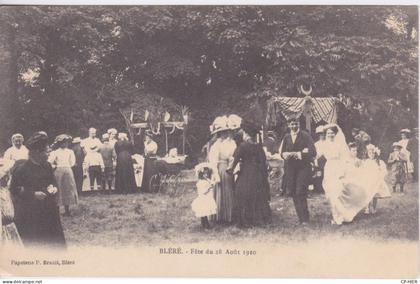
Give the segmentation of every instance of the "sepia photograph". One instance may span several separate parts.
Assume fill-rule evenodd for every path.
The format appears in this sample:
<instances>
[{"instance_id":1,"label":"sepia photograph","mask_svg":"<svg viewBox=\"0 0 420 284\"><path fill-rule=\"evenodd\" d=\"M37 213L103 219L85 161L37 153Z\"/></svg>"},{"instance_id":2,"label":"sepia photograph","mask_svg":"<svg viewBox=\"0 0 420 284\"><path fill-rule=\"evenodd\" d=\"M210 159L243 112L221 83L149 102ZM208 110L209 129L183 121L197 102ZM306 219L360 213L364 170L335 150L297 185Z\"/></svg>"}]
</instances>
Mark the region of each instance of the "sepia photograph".
<instances>
[{"instance_id":1,"label":"sepia photograph","mask_svg":"<svg viewBox=\"0 0 420 284\"><path fill-rule=\"evenodd\" d=\"M418 275L419 231L418 137L419 117L418 6L378 5L244 5L38 6L0 6L0 193L1 225L0 276L5 277L42 276L83 277L378 278L416 279Z\"/></svg>"}]
</instances>

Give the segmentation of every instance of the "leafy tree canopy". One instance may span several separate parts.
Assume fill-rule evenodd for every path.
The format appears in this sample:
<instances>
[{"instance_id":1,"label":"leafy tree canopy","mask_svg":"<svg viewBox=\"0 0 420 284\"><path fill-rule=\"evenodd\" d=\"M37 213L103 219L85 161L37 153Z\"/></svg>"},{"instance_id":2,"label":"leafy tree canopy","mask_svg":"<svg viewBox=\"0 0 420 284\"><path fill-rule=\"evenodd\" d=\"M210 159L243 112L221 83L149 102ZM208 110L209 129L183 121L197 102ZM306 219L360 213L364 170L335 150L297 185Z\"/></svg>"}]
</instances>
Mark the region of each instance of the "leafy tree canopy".
<instances>
[{"instance_id":1,"label":"leafy tree canopy","mask_svg":"<svg viewBox=\"0 0 420 284\"><path fill-rule=\"evenodd\" d=\"M190 126L189 135L198 149L207 137L207 127L215 115L227 112L250 116L250 110L256 110L258 120L262 120L264 100L272 95L289 96L301 96L297 87L301 84L312 84L314 96L344 96L347 103L344 111L353 122L371 130L378 139L382 139L373 124L392 124L388 134L395 134L398 126L415 126L418 112L412 107L418 105L418 22L417 8L413 6L197 6L47 7L2 7L0 9L0 25L4 42L0 47L0 59L5 67L0 76L5 86L2 92L2 143L4 148L12 131L20 131L27 135L36 130L43 129L53 135L66 132L76 135L84 135L84 131L92 125L103 130L109 127L124 128L124 121L119 111L141 101L145 94L154 94L190 108L194 119Z\"/></svg>"}]
</instances>

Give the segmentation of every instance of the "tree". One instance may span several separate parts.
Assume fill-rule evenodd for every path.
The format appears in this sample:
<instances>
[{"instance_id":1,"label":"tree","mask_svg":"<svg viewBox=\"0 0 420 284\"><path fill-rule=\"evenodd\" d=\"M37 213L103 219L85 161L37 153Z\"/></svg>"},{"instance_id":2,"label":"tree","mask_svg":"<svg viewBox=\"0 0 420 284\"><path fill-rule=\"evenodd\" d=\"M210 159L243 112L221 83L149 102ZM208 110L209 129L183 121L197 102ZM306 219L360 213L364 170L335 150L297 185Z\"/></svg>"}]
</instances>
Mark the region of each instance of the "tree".
<instances>
[{"instance_id":1,"label":"tree","mask_svg":"<svg viewBox=\"0 0 420 284\"><path fill-rule=\"evenodd\" d=\"M179 105L187 105L192 111L193 118L190 134L198 139L192 144L200 149L208 134L207 126L215 116L227 111L249 116L254 111L261 114L265 98L275 95L300 96L297 87L303 83L313 85L314 96L337 96L341 94L353 99L348 111L355 113L361 104L366 128L372 129L372 123L385 123L379 117L386 117L392 104L399 105L391 109L403 113L404 121L414 124L419 116L410 107L418 104L417 52L418 38L415 22L418 17L416 7L405 6L188 6L44 7L2 7L1 21L9 24L2 36L9 36L5 45L0 46L1 55L16 54L5 58L10 69L4 69L1 76L16 79L7 81L9 102L5 101L1 106L14 111L3 117L9 126L4 132L8 137L15 128L27 135L35 130L44 129L53 136L66 131L75 135L84 135L84 129L94 125L101 130L113 126L124 129L124 121L118 110L128 106L146 94L167 98ZM9 108L13 100L17 106Z\"/></svg>"}]
</instances>

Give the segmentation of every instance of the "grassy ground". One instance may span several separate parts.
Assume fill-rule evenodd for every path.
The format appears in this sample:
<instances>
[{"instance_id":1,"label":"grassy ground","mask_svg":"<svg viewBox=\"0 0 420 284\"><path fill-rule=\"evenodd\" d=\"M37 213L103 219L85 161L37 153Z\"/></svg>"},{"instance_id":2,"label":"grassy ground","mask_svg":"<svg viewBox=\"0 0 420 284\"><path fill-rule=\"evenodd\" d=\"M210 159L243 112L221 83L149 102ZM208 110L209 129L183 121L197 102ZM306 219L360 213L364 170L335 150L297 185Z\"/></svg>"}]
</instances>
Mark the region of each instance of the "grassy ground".
<instances>
[{"instance_id":1,"label":"grassy ground","mask_svg":"<svg viewBox=\"0 0 420 284\"><path fill-rule=\"evenodd\" d=\"M207 232L202 230L198 219L194 217L190 205L195 196L193 184L185 185L182 189L182 194L172 196L163 193L153 194L105 195L98 193L87 196L82 196L78 206L73 208L72 217L61 217L69 246L89 245L102 246L141 245L156 245L163 242L174 242L193 243L207 241L228 241L277 242L286 243L292 241L305 241L327 237L341 237L347 236L365 240L382 241L392 240L409 241L418 241L418 184L411 183L406 186L406 191L404 195L395 194L389 199L379 200L377 215L366 217L363 213L356 217L353 223L338 227L330 225L331 218L328 204L324 195L314 195L309 200L309 207L311 215L311 224L307 227L301 227L296 225L297 218L294 209L292 200L274 194L271 203L273 214L273 223L264 227L245 229L240 229L233 226L229 227L217 226Z\"/></svg>"}]
</instances>

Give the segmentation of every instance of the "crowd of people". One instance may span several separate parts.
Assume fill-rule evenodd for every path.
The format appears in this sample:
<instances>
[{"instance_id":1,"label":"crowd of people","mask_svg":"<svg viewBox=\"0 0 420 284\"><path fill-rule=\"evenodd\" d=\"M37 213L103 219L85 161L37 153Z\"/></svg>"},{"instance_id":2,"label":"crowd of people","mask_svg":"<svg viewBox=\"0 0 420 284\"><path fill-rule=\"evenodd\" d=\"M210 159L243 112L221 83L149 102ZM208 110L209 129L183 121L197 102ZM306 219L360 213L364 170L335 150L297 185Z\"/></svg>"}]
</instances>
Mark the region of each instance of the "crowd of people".
<instances>
[{"instance_id":1,"label":"crowd of people","mask_svg":"<svg viewBox=\"0 0 420 284\"><path fill-rule=\"evenodd\" d=\"M415 182L418 178L418 132L417 128L412 138L410 129L401 129L401 139L392 144L392 150L386 163L380 159L381 150L372 143L370 135L364 131L356 128L352 130L351 142L347 142L341 128L336 124L327 124L315 128L318 139L315 143L310 134L300 128L299 118L293 117L287 120L289 131L283 138L278 149L280 159L284 161L284 173L281 184L282 194L293 199L299 225L305 225L311 220L307 201L309 189L325 194L331 209L332 224L340 225L346 222L351 222L358 213L375 214L379 198L391 198L391 191L403 193L404 186L410 175ZM269 206L270 192L268 179L266 154L273 158L276 146L275 135L266 135L268 142L262 145L259 128L235 115L216 117L210 129L213 136L206 146L208 152L207 163L198 164L197 174L199 178L197 185L198 197L194 200L192 207L197 217L201 217L204 228L210 227L209 219L220 224L237 224L244 227L269 223L271 219L271 211Z\"/></svg>"},{"instance_id":2,"label":"crowd of people","mask_svg":"<svg viewBox=\"0 0 420 284\"><path fill-rule=\"evenodd\" d=\"M88 189L93 190L96 186L106 192L127 193L136 192L140 186L143 191L149 191L149 179L154 173L153 162L156 158L157 146L150 133L146 133L144 141L144 170L141 184L136 178L133 146L126 133L118 133L116 129L110 129L99 139L95 128L90 128L88 137L83 139L65 134L58 135L51 146L47 133L40 131L32 135L26 142L21 134L15 134L11 137L12 145L0 160L0 192L2 216L2 240L27 245L46 245L61 248L66 246L59 209L64 207L64 216L71 216L70 207L76 205L83 190L84 179L89 178ZM401 129L401 139L392 144L392 150L386 163L380 159L380 149L372 144L371 138L366 132L359 129L353 129L352 141L348 143L340 127L336 124L321 125L315 130L319 140L315 143L310 134L300 128L299 118L294 117L287 120L289 131L283 138L278 149L280 159L284 160L284 174L281 185L284 195L293 199L298 223L304 225L311 221L307 198L310 186L319 192L324 192L330 206L332 223L338 225L352 221L358 213L375 214L379 198L391 198L391 191L403 193L405 184L409 178L418 181L418 129L413 136L409 129ZM260 127L233 114L216 118L210 127L211 139L207 145L206 161L197 165L195 169L197 177L197 196L192 203L191 208L205 229L211 228L213 223L246 227L268 224L272 221L267 155L267 147L263 147ZM274 151L276 142L272 134L269 151Z\"/></svg>"},{"instance_id":3,"label":"crowd of people","mask_svg":"<svg viewBox=\"0 0 420 284\"><path fill-rule=\"evenodd\" d=\"M6 150L0 161L0 168L2 224L2 240L12 243L20 243L24 245L49 246L62 248L66 246L60 216L60 208L64 208L64 216L71 216L70 207L78 204L79 195L83 192L95 190L95 184L98 190L107 193L113 192L124 194L138 191L147 188L147 179L143 178L140 184L136 183L132 154L134 154L133 146L126 133L117 133L117 129L110 129L102 135L102 141L96 137L96 128L90 128L88 137L84 139L77 137L73 138L67 134L58 135L50 146L48 134L42 131L34 133L26 142L22 134L14 134L11 138L12 146ZM157 145L152 139L150 133L146 133L144 152L145 160L155 156L157 149ZM85 179L89 180L88 190L83 189ZM146 162L143 166L146 172L150 172Z\"/></svg>"}]
</instances>

